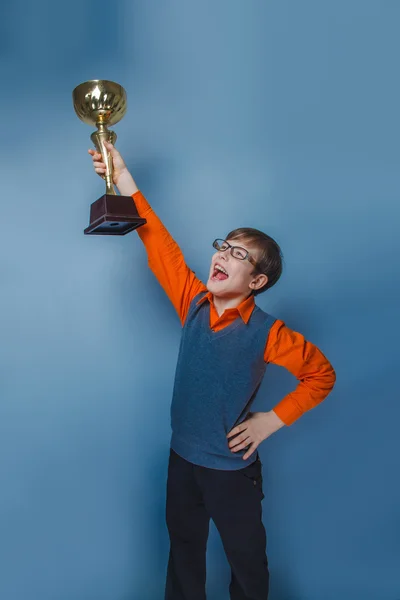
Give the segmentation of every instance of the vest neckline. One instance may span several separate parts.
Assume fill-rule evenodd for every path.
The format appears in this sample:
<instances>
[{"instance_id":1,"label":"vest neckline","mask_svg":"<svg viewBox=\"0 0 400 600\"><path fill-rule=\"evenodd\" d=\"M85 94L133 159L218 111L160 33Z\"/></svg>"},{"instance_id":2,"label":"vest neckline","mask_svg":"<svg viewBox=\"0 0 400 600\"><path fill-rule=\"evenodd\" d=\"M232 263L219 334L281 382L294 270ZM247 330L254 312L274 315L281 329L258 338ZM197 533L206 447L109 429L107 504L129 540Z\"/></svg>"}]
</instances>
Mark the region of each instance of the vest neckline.
<instances>
[{"instance_id":1,"label":"vest neckline","mask_svg":"<svg viewBox=\"0 0 400 600\"><path fill-rule=\"evenodd\" d=\"M211 304L207 303L207 308L206 312L207 320L207 335L212 339L216 339L227 335L236 329L241 325L246 325L243 320L239 313L236 318L233 322L226 326L222 329L218 331L213 330L210 325L210 305Z\"/></svg>"}]
</instances>

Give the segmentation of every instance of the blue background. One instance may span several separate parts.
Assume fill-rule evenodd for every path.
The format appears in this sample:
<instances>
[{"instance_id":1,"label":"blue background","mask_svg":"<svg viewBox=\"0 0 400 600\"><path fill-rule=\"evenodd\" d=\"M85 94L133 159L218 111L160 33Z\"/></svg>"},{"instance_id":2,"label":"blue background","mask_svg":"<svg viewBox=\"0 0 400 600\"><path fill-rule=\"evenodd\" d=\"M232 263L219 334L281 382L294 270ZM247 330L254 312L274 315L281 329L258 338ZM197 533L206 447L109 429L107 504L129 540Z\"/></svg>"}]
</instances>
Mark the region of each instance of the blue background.
<instances>
[{"instance_id":1,"label":"blue background","mask_svg":"<svg viewBox=\"0 0 400 600\"><path fill-rule=\"evenodd\" d=\"M212 1L58 2L16 0L3 6L0 35L2 212L1 216L0 375L0 597L5 600L153 600L162 599L168 547L164 508L169 435L169 410L180 331L178 319L147 266L145 252L135 232L123 238L84 237L91 203L103 193L104 183L94 175L87 152L91 131L73 113L71 94L76 84L91 78L113 79L126 87L130 109L116 129L120 149L140 186L183 250L190 266L204 279L208 274L212 240L237 226L257 226L276 238L285 252L285 274L277 286L259 299L258 304L319 345L334 364L338 379L334 392L322 405L270 439L262 446L266 497L264 503L272 581L271 600L400 600L400 525L398 356L400 287L399 276L399 112L400 86L398 72L400 3L393 0ZM213 528L208 552L210 600L226 600L229 572L219 538ZM257 407L268 410L296 384L283 370L270 368Z\"/></svg>"}]
</instances>

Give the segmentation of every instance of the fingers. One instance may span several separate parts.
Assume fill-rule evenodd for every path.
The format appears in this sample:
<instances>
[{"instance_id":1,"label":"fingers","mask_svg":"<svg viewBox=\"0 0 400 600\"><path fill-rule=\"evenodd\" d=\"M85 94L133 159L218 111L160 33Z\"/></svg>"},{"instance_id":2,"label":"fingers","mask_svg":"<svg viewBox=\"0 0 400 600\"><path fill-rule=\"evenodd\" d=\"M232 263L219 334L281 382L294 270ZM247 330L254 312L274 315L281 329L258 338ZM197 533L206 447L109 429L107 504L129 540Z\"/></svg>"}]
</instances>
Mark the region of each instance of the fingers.
<instances>
[{"instance_id":1,"label":"fingers","mask_svg":"<svg viewBox=\"0 0 400 600\"><path fill-rule=\"evenodd\" d=\"M258 445L256 442L253 442L246 453L243 457L243 460L247 460L255 451L257 449Z\"/></svg>"},{"instance_id":2,"label":"fingers","mask_svg":"<svg viewBox=\"0 0 400 600\"><path fill-rule=\"evenodd\" d=\"M243 423L231 430L227 436L228 439L247 429L248 425L248 423L244 422Z\"/></svg>"},{"instance_id":3,"label":"fingers","mask_svg":"<svg viewBox=\"0 0 400 600\"><path fill-rule=\"evenodd\" d=\"M249 447L251 441L249 437L247 437L244 441L237 445L232 448L231 447L231 451L235 453L239 451Z\"/></svg>"},{"instance_id":4,"label":"fingers","mask_svg":"<svg viewBox=\"0 0 400 600\"><path fill-rule=\"evenodd\" d=\"M104 145L106 149L111 155L114 160L119 159L121 163L122 161L123 163L122 158L120 154L110 142L104 142ZM98 151L93 149L89 149L88 152L92 157L94 161L98 161L102 160L102 156Z\"/></svg>"},{"instance_id":5,"label":"fingers","mask_svg":"<svg viewBox=\"0 0 400 600\"><path fill-rule=\"evenodd\" d=\"M94 169L96 173L102 176L106 173L106 166L103 161L102 155L98 152L96 150L90 149L89 148L88 152L92 157Z\"/></svg>"},{"instance_id":6,"label":"fingers","mask_svg":"<svg viewBox=\"0 0 400 600\"><path fill-rule=\"evenodd\" d=\"M106 166L103 162L97 161L96 162L93 158L93 165L96 173L98 174L102 174L106 173ZM101 155L100 158L101 160Z\"/></svg>"},{"instance_id":7,"label":"fingers","mask_svg":"<svg viewBox=\"0 0 400 600\"><path fill-rule=\"evenodd\" d=\"M243 441L249 438L249 436L248 432L244 432L233 439L228 443L229 448L233 448L235 447Z\"/></svg>"},{"instance_id":8,"label":"fingers","mask_svg":"<svg viewBox=\"0 0 400 600\"><path fill-rule=\"evenodd\" d=\"M104 144L106 148L110 153L112 157L120 156L119 155L119 153L115 148L110 142L104 142Z\"/></svg>"},{"instance_id":9,"label":"fingers","mask_svg":"<svg viewBox=\"0 0 400 600\"><path fill-rule=\"evenodd\" d=\"M88 152L92 157L94 161L98 161L102 160L102 155L98 151L93 149L89 149Z\"/></svg>"},{"instance_id":10,"label":"fingers","mask_svg":"<svg viewBox=\"0 0 400 600\"><path fill-rule=\"evenodd\" d=\"M93 161L93 165L95 169L98 168L104 168L107 166L103 163L105 162L99 161Z\"/></svg>"},{"instance_id":11,"label":"fingers","mask_svg":"<svg viewBox=\"0 0 400 600\"><path fill-rule=\"evenodd\" d=\"M110 142L105 141L104 144L104 145L109 152L114 156L116 156L120 154ZM101 155L98 151L93 149L90 149L89 148L88 153L94 157L96 156L101 157Z\"/></svg>"}]
</instances>

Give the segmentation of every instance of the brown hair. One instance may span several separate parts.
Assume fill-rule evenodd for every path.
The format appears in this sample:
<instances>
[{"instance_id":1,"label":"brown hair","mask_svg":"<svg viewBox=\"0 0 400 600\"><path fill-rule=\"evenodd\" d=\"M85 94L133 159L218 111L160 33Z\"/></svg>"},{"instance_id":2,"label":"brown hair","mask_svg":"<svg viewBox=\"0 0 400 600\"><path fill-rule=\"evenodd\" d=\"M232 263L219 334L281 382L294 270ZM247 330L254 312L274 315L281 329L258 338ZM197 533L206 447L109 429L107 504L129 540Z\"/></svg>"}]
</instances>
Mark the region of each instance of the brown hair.
<instances>
[{"instance_id":1,"label":"brown hair","mask_svg":"<svg viewBox=\"0 0 400 600\"><path fill-rule=\"evenodd\" d=\"M254 228L239 228L232 231L227 235L226 240L235 240L242 239L255 246L258 251L257 267L255 269L254 273L265 274L268 278L268 282L261 288L252 292L254 296L260 294L273 286L279 279L282 273L283 265L283 257L281 249L275 240L266 234Z\"/></svg>"}]
</instances>

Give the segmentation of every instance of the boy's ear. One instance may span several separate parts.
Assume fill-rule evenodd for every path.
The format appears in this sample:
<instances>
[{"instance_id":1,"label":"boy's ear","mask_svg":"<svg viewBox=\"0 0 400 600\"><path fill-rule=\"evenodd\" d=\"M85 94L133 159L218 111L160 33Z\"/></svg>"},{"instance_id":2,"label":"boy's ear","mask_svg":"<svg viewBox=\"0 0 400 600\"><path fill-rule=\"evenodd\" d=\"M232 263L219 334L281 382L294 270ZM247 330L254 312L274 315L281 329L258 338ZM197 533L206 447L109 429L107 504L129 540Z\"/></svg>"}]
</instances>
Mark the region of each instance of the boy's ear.
<instances>
[{"instance_id":1,"label":"boy's ear","mask_svg":"<svg viewBox=\"0 0 400 600\"><path fill-rule=\"evenodd\" d=\"M252 281L250 284L251 290L255 290L259 289L267 284L268 280L268 276L264 274L258 274Z\"/></svg>"}]
</instances>

